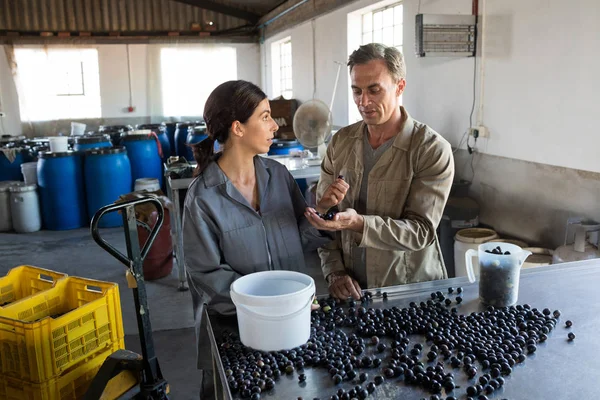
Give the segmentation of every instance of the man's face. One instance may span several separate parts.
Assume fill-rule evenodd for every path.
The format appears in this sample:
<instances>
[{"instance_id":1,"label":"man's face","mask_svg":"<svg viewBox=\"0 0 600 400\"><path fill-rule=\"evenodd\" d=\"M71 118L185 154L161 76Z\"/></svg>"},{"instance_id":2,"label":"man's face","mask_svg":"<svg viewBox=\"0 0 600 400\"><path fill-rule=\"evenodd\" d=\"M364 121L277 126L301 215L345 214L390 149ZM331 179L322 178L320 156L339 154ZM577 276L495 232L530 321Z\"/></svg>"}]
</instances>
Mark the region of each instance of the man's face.
<instances>
[{"instance_id":1,"label":"man's face","mask_svg":"<svg viewBox=\"0 0 600 400\"><path fill-rule=\"evenodd\" d=\"M351 85L353 93L353 98L364 121L368 125L378 125L386 123L394 113L399 111L400 102L400 98L405 86L405 80L401 79L396 83L388 70L384 60L374 60L365 64L355 65L350 73L351 77Z\"/></svg>"}]
</instances>

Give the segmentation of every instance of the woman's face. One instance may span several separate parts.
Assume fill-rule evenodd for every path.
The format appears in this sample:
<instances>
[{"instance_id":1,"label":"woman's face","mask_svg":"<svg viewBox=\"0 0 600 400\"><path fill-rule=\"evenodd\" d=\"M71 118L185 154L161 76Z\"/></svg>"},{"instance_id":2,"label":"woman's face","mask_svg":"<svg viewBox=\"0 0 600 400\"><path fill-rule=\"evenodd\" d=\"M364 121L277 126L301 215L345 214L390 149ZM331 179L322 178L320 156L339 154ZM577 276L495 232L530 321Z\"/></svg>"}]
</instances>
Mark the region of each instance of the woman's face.
<instances>
[{"instance_id":1,"label":"woman's face","mask_svg":"<svg viewBox=\"0 0 600 400\"><path fill-rule=\"evenodd\" d=\"M269 150L275 133L279 127L271 116L271 111L269 101L268 99L264 99L259 104L254 111L251 117L242 125L244 133L242 139L242 143L251 151L257 154L267 153Z\"/></svg>"}]
</instances>

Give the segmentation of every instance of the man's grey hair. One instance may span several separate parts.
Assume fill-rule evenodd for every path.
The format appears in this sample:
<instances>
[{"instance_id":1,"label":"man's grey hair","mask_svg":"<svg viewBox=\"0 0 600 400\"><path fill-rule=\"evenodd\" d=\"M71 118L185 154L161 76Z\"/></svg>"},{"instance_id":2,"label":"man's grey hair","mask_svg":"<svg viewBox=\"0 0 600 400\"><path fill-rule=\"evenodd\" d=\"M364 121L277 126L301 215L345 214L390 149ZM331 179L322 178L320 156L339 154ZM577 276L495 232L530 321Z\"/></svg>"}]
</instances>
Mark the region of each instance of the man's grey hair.
<instances>
[{"instance_id":1,"label":"man's grey hair","mask_svg":"<svg viewBox=\"0 0 600 400\"><path fill-rule=\"evenodd\" d=\"M403 56L401 52L397 48L377 43L369 43L371 44L362 45L350 55L347 65L350 69L350 73L354 66L364 64L374 60L384 60L390 73L396 82L406 77L406 68Z\"/></svg>"}]
</instances>

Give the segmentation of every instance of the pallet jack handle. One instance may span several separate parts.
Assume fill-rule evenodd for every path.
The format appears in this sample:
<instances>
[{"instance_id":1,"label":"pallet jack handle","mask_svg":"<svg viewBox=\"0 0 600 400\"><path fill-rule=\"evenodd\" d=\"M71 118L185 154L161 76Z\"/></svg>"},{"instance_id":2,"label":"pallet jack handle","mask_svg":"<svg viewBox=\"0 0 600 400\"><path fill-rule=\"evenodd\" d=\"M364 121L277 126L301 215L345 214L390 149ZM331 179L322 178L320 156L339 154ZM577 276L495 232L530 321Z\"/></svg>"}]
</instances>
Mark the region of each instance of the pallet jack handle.
<instances>
[{"instance_id":1,"label":"pallet jack handle","mask_svg":"<svg viewBox=\"0 0 600 400\"><path fill-rule=\"evenodd\" d=\"M163 378L155 352L152 334L143 270L143 262L162 226L164 219L164 208L157 196L149 194L145 197L107 205L99 209L93 217L91 223L91 233L94 240L98 245L127 267L127 278L129 287L133 289L135 308L143 360L141 366L142 380L139 393L143 399L166 399L169 390L167 382ZM103 215L122 210L123 223L127 250L127 257L100 236L98 224ZM152 202L158 213L158 218L148 238L140 250L135 209L135 205L139 205ZM97 383L93 381L90 387L96 393L101 392L101 378Z\"/></svg>"}]
</instances>

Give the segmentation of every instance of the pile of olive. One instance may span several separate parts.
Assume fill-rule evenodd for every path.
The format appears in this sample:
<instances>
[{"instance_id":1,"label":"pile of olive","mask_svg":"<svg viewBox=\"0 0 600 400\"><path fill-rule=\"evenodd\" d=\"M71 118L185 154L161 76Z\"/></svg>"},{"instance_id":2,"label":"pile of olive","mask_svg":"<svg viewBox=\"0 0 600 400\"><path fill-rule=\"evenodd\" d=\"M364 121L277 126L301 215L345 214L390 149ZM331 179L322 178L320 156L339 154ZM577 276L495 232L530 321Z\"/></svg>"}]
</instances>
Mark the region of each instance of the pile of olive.
<instances>
[{"instance_id":1,"label":"pile of olive","mask_svg":"<svg viewBox=\"0 0 600 400\"><path fill-rule=\"evenodd\" d=\"M303 386L308 379L303 372L306 367L326 369L330 377L332 393L325 398L333 400L365 399L387 379L423 389L431 395L430 399L455 399L461 397L454 376L462 371L470 381L468 387L459 388L470 399L485 399L505 384L504 377L512 374L514 366L525 361L528 355L536 352L538 343L545 342L558 321L561 312L547 309L541 311L526 304L502 308L489 307L483 312L461 315L456 308L448 308L452 301L440 292L431 293L431 299L419 303L411 302L407 308L392 307L385 309L367 307L373 295L369 292L360 304L353 301L339 304L331 298L318 300L322 308L311 313L311 336L307 344L291 350L272 352L261 352L243 346L235 333L226 333L219 340L220 354L230 389L242 398L259 399L263 391L272 389L281 375L299 373L298 379ZM425 345L413 342L415 334L425 337ZM356 385L347 391L341 387L333 389L344 382ZM462 289L449 288L448 294L460 295Z\"/></svg>"}]
</instances>

